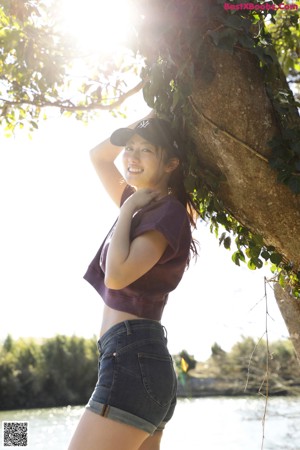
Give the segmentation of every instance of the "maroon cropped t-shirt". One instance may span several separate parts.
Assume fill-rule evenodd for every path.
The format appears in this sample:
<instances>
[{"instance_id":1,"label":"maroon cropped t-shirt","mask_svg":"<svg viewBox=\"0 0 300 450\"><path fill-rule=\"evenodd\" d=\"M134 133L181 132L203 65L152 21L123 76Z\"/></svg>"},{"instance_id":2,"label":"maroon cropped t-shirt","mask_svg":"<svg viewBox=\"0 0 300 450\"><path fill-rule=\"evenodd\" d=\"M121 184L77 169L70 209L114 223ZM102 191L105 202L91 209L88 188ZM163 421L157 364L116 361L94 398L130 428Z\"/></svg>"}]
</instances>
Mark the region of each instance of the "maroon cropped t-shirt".
<instances>
[{"instance_id":1,"label":"maroon cropped t-shirt","mask_svg":"<svg viewBox=\"0 0 300 450\"><path fill-rule=\"evenodd\" d=\"M168 241L168 246L159 261L144 275L123 289L115 290L106 287L104 281L106 257L110 240L114 230L113 226L88 268L84 277L96 290L108 306L117 310L130 313L139 317L156 320L160 320L170 292L176 288L183 275L189 255L191 240L191 229L186 209L174 196L169 195L144 207L133 216L130 234L130 242L147 231L154 230L160 231ZM121 205L135 191L127 185L122 196Z\"/></svg>"}]
</instances>

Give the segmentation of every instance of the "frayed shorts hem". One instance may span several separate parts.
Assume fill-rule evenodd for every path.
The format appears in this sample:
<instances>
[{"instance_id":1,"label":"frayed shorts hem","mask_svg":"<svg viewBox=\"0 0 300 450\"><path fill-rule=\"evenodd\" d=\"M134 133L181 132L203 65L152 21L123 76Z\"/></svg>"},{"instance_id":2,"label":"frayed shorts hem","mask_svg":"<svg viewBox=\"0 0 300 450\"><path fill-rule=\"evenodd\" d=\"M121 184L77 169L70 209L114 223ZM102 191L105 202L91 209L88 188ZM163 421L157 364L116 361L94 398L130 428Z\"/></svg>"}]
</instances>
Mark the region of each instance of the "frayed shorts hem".
<instances>
[{"instance_id":1,"label":"frayed shorts hem","mask_svg":"<svg viewBox=\"0 0 300 450\"><path fill-rule=\"evenodd\" d=\"M87 405L86 404L86 409L91 411L97 414L115 421L128 425L132 426L148 433L151 435L156 431L162 431L165 425L166 424L162 423L157 427L145 420L128 412L112 406L102 404L91 399Z\"/></svg>"}]
</instances>

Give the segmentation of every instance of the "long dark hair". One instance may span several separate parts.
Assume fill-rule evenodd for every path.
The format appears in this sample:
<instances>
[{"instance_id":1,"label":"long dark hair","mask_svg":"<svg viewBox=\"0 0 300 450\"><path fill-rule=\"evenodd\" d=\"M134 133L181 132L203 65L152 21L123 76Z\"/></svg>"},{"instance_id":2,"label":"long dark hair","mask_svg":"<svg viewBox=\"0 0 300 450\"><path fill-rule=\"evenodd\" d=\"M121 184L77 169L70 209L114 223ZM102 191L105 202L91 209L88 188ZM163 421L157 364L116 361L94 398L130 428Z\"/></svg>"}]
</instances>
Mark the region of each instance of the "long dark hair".
<instances>
[{"instance_id":1,"label":"long dark hair","mask_svg":"<svg viewBox=\"0 0 300 450\"><path fill-rule=\"evenodd\" d=\"M168 188L170 192L174 195L185 208L188 214L189 220L192 230L196 228L196 223L199 213L196 205L192 198L191 194L187 192L185 186L184 182L185 176L184 178L183 160L182 156L178 154L174 154L173 150L169 148L161 148L161 154L163 159L165 163L169 160L173 158L177 158L179 160L179 164L176 169L172 171L168 183ZM192 237L191 245L190 249L191 253L191 256L197 256L198 252L197 247L198 247L198 243L196 239Z\"/></svg>"},{"instance_id":2,"label":"long dark hair","mask_svg":"<svg viewBox=\"0 0 300 450\"><path fill-rule=\"evenodd\" d=\"M172 172L169 181L169 188L171 192L187 210L188 215L190 223L192 229L196 229L196 222L199 215L196 205L190 195L186 190L184 182L184 175L183 170L181 162L176 169ZM197 256L198 252L197 248L198 244L197 240L192 237L191 247L190 249L193 256Z\"/></svg>"}]
</instances>

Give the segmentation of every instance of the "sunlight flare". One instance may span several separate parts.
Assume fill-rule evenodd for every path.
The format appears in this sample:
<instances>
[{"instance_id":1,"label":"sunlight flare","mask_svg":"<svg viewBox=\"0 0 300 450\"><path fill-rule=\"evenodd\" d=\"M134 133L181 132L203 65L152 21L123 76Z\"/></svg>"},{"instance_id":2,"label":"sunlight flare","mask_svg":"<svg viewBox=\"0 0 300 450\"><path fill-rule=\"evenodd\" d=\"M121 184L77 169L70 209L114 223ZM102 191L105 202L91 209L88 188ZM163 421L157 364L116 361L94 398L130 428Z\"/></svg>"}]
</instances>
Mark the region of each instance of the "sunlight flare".
<instances>
[{"instance_id":1,"label":"sunlight flare","mask_svg":"<svg viewBox=\"0 0 300 450\"><path fill-rule=\"evenodd\" d=\"M132 11L128 0L87 0L83 3L72 0L63 0L61 5L63 20L63 25L65 29L74 39L81 50L89 52L106 53L125 43L128 33L131 28L131 17Z\"/></svg>"}]
</instances>

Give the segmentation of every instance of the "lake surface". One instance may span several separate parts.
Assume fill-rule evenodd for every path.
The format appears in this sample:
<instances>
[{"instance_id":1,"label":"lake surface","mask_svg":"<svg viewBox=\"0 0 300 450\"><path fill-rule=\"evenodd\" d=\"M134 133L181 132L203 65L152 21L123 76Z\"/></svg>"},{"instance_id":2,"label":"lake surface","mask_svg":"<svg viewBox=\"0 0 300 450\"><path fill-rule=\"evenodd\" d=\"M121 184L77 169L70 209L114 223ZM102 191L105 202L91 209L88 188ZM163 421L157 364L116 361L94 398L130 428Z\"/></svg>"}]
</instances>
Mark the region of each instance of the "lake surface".
<instances>
[{"instance_id":1,"label":"lake surface","mask_svg":"<svg viewBox=\"0 0 300 450\"><path fill-rule=\"evenodd\" d=\"M241 398L215 398L187 399L180 399L174 417L165 430L161 448L165 450L262 450L300 450L300 398L291 398L281 397L269 399L267 414L264 433L265 435L264 444L262 448L263 433L262 420L264 413L265 402L263 398ZM83 407L64 407L58 408L11 411L0 411L1 431L1 449L8 449L3 446L2 429L2 421L20 420L29 422L28 447L8 447L17 449L25 448L29 450L66 450L69 441L75 427L83 411Z\"/></svg>"}]
</instances>

